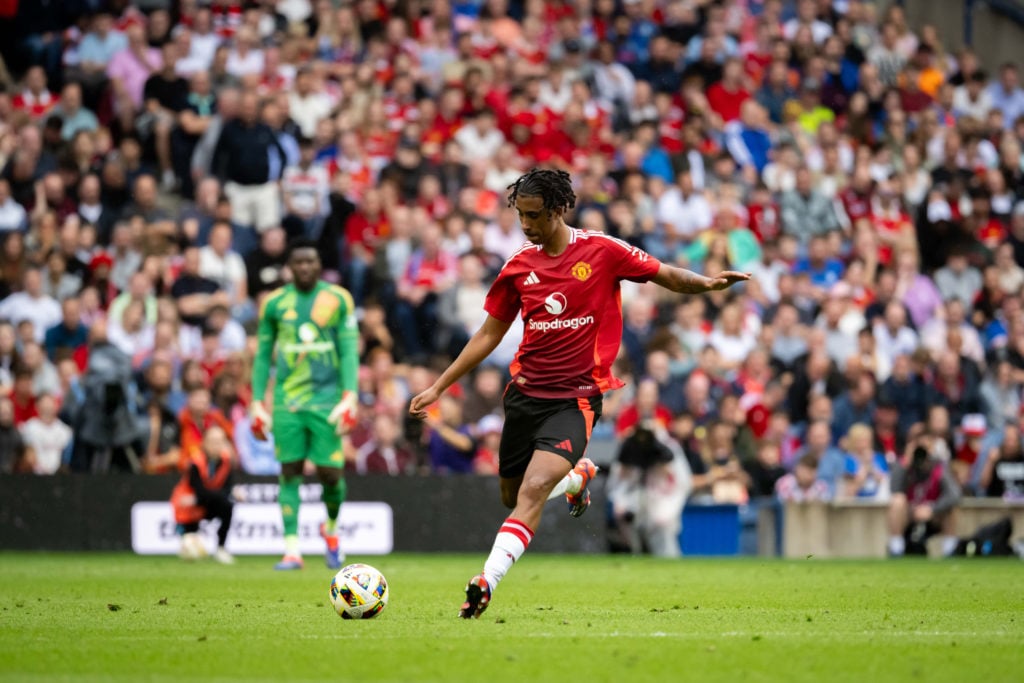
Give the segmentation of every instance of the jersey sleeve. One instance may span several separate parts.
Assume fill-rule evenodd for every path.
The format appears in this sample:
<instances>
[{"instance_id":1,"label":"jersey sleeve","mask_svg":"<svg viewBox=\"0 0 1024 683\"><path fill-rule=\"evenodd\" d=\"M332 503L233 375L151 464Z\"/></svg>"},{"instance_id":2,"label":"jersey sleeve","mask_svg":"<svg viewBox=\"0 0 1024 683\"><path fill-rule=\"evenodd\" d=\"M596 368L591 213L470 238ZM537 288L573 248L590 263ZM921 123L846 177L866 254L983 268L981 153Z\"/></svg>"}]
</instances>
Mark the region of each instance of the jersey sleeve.
<instances>
[{"instance_id":1,"label":"jersey sleeve","mask_svg":"<svg viewBox=\"0 0 1024 683\"><path fill-rule=\"evenodd\" d=\"M334 289L343 302L339 312L338 329L339 377L339 383L343 392L356 392L358 388L359 355L358 348L358 327L353 299L350 293L344 289L339 287Z\"/></svg>"},{"instance_id":2,"label":"jersey sleeve","mask_svg":"<svg viewBox=\"0 0 1024 683\"><path fill-rule=\"evenodd\" d=\"M485 300L484 308L486 312L495 318L504 322L513 322L522 307L521 297L515 285L512 269L506 264L501 271L489 290Z\"/></svg>"},{"instance_id":3,"label":"jersey sleeve","mask_svg":"<svg viewBox=\"0 0 1024 683\"><path fill-rule=\"evenodd\" d=\"M603 237L602 242L606 262L612 267L613 271L618 278L637 282L649 282L658 272L661 265L660 261L643 250L618 239L609 237Z\"/></svg>"},{"instance_id":4,"label":"jersey sleeve","mask_svg":"<svg viewBox=\"0 0 1024 683\"><path fill-rule=\"evenodd\" d=\"M259 314L257 337L257 349L253 364L252 381L252 392L253 400L263 401L265 396L269 377L271 359L274 345L276 341L276 323L275 319L277 295L271 294L264 301Z\"/></svg>"}]
</instances>

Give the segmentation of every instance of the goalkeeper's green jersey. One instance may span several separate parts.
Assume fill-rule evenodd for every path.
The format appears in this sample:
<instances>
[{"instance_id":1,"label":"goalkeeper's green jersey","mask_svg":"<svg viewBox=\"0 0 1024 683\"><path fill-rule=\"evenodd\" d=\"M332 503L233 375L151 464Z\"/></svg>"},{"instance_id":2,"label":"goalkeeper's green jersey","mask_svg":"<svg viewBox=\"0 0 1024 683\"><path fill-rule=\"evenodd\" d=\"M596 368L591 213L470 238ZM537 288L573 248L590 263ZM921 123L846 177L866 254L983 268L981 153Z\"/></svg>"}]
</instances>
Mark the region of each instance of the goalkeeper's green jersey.
<instances>
[{"instance_id":1,"label":"goalkeeper's green jersey","mask_svg":"<svg viewBox=\"0 0 1024 683\"><path fill-rule=\"evenodd\" d=\"M253 400L262 400L265 395L273 350L277 347L274 410L296 410L331 411L341 399L343 391L357 391L358 357L357 343L358 331L352 297L346 289L320 281L308 292L302 292L291 283L269 294L261 308L258 329L258 347L253 369Z\"/></svg>"}]
</instances>

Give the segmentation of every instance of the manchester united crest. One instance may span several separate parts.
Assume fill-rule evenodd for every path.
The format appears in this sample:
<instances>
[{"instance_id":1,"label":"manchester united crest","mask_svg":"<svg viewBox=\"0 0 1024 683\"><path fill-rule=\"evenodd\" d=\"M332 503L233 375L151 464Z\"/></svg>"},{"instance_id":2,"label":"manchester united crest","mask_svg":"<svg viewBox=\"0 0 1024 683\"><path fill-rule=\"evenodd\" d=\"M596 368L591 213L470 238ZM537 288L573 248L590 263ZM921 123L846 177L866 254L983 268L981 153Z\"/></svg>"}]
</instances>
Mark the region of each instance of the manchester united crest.
<instances>
[{"instance_id":1,"label":"manchester united crest","mask_svg":"<svg viewBox=\"0 0 1024 683\"><path fill-rule=\"evenodd\" d=\"M571 272L575 278L582 282L587 280L592 275L592 268L590 264L582 261L579 261L572 267Z\"/></svg>"}]
</instances>

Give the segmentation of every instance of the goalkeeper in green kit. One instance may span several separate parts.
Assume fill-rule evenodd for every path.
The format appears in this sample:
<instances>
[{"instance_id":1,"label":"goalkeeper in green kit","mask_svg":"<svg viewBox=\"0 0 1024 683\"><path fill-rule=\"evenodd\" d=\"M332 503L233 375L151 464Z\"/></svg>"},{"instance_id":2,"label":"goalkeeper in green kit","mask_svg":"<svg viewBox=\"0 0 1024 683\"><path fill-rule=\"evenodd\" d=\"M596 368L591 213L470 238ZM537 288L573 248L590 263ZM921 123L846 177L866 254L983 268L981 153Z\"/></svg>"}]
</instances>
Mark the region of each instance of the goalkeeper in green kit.
<instances>
[{"instance_id":1,"label":"goalkeeper in green kit","mask_svg":"<svg viewBox=\"0 0 1024 683\"><path fill-rule=\"evenodd\" d=\"M271 293L261 307L258 330L258 347L253 369L251 414L254 434L259 437L272 429L277 459L282 463L279 498L284 528L286 551L276 570L302 569L303 565L298 536L298 517L304 461L308 459L315 465L329 519L319 528L327 547L325 558L328 568L339 569L343 560L337 533L337 520L346 491L342 437L355 422L357 406L358 333L352 296L347 290L321 280L321 261L314 242L298 239L290 244L287 264L293 276L291 283ZM277 348L276 373L272 413L263 405L275 344Z\"/></svg>"}]
</instances>

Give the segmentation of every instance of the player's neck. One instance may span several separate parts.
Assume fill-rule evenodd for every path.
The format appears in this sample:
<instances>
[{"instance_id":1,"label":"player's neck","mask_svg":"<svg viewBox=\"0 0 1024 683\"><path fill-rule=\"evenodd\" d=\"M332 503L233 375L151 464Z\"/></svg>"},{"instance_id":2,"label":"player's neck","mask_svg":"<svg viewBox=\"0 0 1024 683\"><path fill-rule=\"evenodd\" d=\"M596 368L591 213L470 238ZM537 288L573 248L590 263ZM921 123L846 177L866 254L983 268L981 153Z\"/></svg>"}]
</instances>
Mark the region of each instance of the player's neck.
<instances>
[{"instance_id":1,"label":"player's neck","mask_svg":"<svg viewBox=\"0 0 1024 683\"><path fill-rule=\"evenodd\" d=\"M571 236L571 228L561 220L559 225L554 232L549 240L544 244L542 248L545 254L551 257L556 257L561 255L566 249L569 244Z\"/></svg>"}]
</instances>

